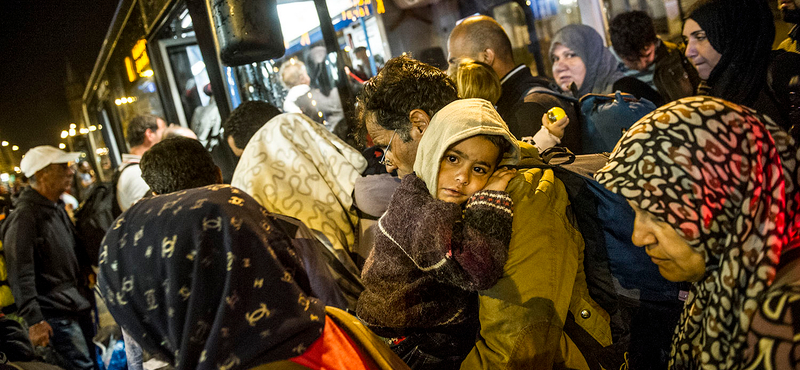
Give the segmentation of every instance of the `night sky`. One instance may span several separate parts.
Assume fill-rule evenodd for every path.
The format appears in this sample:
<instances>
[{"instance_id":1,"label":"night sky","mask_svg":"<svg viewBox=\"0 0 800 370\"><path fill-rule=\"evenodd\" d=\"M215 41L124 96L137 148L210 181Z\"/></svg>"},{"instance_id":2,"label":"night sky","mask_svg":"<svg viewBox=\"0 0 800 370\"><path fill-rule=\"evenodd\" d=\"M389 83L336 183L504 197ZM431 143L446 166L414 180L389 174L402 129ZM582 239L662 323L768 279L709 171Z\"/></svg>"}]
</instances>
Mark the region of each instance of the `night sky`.
<instances>
[{"instance_id":1,"label":"night sky","mask_svg":"<svg viewBox=\"0 0 800 370\"><path fill-rule=\"evenodd\" d=\"M70 118L65 94L66 66L68 60L84 88L118 4L118 0L2 0L0 7L3 50L0 55L0 139L18 145L22 154L33 146L45 144L56 145L60 142L60 131L68 128Z\"/></svg>"}]
</instances>

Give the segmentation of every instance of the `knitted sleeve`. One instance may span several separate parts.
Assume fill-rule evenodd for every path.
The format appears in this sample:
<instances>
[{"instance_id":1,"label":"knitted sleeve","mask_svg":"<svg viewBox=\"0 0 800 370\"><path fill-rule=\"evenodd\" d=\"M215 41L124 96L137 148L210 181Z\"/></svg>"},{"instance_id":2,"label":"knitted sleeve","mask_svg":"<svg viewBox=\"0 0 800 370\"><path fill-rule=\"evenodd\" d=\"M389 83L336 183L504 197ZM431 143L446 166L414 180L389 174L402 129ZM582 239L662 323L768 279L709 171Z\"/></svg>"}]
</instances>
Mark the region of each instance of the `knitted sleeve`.
<instances>
[{"instance_id":1,"label":"knitted sleeve","mask_svg":"<svg viewBox=\"0 0 800 370\"><path fill-rule=\"evenodd\" d=\"M507 258L512 229L513 211L513 203L507 192L484 190L475 193L467 202L461 232L456 234L452 246L452 257L464 271L467 279L459 283L464 289L477 290L487 289L494 285L502 275L505 262Z\"/></svg>"}]
</instances>

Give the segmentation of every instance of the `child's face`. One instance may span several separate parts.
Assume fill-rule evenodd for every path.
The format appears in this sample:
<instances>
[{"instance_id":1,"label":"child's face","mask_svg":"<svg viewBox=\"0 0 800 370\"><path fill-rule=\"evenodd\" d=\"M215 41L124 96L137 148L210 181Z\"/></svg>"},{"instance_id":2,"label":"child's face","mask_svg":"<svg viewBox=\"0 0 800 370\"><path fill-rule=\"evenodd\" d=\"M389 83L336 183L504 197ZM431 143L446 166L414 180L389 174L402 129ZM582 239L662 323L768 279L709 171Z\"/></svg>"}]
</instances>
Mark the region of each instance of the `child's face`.
<instances>
[{"instance_id":1,"label":"child's face","mask_svg":"<svg viewBox=\"0 0 800 370\"><path fill-rule=\"evenodd\" d=\"M438 177L437 198L443 201L460 204L466 201L476 192L484 188L495 169L500 153L499 149L495 144L481 136L475 136L456 143L447 150L441 159Z\"/></svg>"}]
</instances>

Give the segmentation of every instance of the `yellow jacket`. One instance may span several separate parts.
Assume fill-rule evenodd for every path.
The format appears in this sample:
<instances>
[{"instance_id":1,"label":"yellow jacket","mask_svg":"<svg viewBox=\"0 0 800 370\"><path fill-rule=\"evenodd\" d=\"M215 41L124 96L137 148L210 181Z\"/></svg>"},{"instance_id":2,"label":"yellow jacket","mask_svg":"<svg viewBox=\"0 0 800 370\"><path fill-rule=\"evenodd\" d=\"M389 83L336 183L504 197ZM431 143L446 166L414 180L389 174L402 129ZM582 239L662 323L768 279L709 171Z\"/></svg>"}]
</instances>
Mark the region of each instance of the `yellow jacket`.
<instances>
[{"instance_id":1,"label":"yellow jacket","mask_svg":"<svg viewBox=\"0 0 800 370\"><path fill-rule=\"evenodd\" d=\"M579 325L603 346L611 345L611 334L608 314L589 297L583 265L584 242L579 232L570 220L569 202L566 189L550 169L532 168L527 170L520 170L507 189L514 203L513 232L503 276L494 287L480 292L479 314L481 330L478 342L462 364L461 369L547 369L558 368L589 369L588 364L574 343L562 330L569 311ZM520 142L522 157L519 165L523 168L542 163L535 148Z\"/></svg>"},{"instance_id":2,"label":"yellow jacket","mask_svg":"<svg viewBox=\"0 0 800 370\"><path fill-rule=\"evenodd\" d=\"M6 264L5 258L3 252L3 246L0 240L0 312L3 312L4 308L11 307L14 303L14 299L8 281L7 269Z\"/></svg>"}]
</instances>

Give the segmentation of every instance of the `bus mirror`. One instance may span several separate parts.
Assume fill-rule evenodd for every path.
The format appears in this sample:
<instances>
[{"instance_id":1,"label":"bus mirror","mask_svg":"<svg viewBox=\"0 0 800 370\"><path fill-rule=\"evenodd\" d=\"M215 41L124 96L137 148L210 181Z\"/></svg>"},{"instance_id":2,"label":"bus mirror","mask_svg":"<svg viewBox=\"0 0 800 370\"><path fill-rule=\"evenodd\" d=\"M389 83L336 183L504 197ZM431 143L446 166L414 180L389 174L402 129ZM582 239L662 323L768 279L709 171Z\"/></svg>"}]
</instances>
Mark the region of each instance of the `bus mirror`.
<instances>
[{"instance_id":1,"label":"bus mirror","mask_svg":"<svg viewBox=\"0 0 800 370\"><path fill-rule=\"evenodd\" d=\"M277 0L206 0L206 4L210 10L215 24L220 51L220 57L223 63L229 66L237 66L282 57L285 53L285 47L277 10Z\"/></svg>"}]
</instances>

